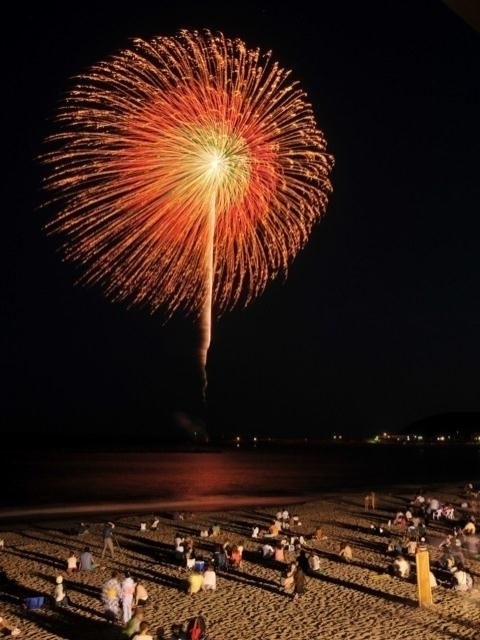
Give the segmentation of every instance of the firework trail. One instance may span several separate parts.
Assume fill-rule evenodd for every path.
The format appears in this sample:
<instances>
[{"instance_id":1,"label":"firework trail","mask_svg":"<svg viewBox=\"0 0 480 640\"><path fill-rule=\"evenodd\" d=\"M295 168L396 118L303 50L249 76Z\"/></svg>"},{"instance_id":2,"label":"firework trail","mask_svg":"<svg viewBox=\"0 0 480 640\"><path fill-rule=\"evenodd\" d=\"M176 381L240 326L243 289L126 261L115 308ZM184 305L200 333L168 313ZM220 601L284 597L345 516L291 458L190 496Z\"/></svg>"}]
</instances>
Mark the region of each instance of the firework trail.
<instances>
[{"instance_id":1,"label":"firework trail","mask_svg":"<svg viewBox=\"0 0 480 640\"><path fill-rule=\"evenodd\" d=\"M329 176L334 164L305 93L272 58L271 53L247 49L242 40L226 38L223 34L182 30L174 36L132 41L132 45L73 79L73 87L62 100L54 117L55 130L46 140L46 150L40 159L47 169L44 187L49 196L44 206L54 206L55 213L45 226L47 233L60 235L65 260L81 265L79 283L100 285L109 299L147 307L152 313L161 308L168 319L179 310L198 319L200 330L199 356L202 368L204 400L207 386L206 364L211 338L212 316L219 317L238 304L244 306L263 293L270 279L286 275L292 260L307 241L313 226L325 213L331 188Z\"/></svg>"}]
</instances>

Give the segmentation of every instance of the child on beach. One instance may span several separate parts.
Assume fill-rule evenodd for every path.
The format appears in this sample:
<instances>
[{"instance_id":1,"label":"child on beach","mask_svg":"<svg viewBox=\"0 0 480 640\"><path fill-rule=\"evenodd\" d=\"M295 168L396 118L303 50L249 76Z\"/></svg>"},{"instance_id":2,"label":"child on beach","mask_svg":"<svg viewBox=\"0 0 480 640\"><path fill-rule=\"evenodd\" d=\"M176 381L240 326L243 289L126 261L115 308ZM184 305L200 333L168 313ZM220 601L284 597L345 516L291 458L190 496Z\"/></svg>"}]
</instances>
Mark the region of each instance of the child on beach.
<instances>
[{"instance_id":1,"label":"child on beach","mask_svg":"<svg viewBox=\"0 0 480 640\"><path fill-rule=\"evenodd\" d=\"M54 600L55 606L68 606L70 603L69 599L64 588L63 581L63 576L57 576L56 581L56 585L54 591Z\"/></svg>"}]
</instances>

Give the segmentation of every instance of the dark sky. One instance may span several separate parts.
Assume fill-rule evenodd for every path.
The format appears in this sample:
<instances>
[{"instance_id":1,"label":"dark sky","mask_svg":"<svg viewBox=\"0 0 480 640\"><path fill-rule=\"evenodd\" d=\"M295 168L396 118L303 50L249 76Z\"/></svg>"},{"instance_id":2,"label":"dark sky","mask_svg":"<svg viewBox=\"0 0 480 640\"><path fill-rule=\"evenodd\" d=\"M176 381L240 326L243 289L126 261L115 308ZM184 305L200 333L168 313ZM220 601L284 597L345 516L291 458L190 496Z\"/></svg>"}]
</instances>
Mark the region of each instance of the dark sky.
<instances>
[{"instance_id":1,"label":"dark sky","mask_svg":"<svg viewBox=\"0 0 480 640\"><path fill-rule=\"evenodd\" d=\"M17 2L2 35L4 194L2 201L4 277L2 287L3 390L1 406L3 432L40 431L74 439L77 434L169 434L175 424L204 419L209 432L325 436L335 431L356 434L399 430L414 420L445 412L480 412L479 187L480 42L478 30L439 0L376 1L370 2L266 3L128 3L124 8L106 9L111 3L72 3L29 9ZM205 28L243 39L249 47L273 51L273 58L289 70L307 93L336 164L332 175L333 191L325 218L314 230L307 246L297 255L286 282L274 282L260 299L245 309L233 311L215 323L209 357L207 410L202 407L200 374L196 354L197 330L194 321L178 316L166 325L162 316L108 302L100 290L74 286L74 269L60 261L54 240L42 232L40 171L36 162L55 107L72 76L129 44L129 38L173 34L180 28Z\"/></svg>"}]
</instances>

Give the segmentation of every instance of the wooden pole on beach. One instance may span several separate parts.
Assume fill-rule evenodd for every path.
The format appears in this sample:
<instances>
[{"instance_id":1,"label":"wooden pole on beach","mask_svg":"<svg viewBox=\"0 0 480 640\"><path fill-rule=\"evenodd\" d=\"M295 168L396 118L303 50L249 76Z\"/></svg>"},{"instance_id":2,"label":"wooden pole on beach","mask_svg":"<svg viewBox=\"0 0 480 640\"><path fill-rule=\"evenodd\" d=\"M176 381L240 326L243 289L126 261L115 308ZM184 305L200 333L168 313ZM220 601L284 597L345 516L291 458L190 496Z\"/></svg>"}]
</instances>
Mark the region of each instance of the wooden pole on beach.
<instances>
[{"instance_id":1,"label":"wooden pole on beach","mask_svg":"<svg viewBox=\"0 0 480 640\"><path fill-rule=\"evenodd\" d=\"M428 606L433 604L432 591L430 581L430 574L429 553L426 547L421 546L416 554L416 568L418 592L419 602L419 606Z\"/></svg>"}]
</instances>

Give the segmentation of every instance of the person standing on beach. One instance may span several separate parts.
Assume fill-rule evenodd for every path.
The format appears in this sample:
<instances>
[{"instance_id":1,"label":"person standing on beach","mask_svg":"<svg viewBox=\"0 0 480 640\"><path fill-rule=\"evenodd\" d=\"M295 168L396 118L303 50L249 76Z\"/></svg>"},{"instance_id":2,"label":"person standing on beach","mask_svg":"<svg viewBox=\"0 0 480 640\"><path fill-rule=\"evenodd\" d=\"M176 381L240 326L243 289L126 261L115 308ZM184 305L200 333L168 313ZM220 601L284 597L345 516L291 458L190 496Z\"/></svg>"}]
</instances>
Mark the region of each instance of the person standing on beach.
<instances>
[{"instance_id":1,"label":"person standing on beach","mask_svg":"<svg viewBox=\"0 0 480 640\"><path fill-rule=\"evenodd\" d=\"M295 585L295 576L297 568L296 562L291 562L281 576L281 583L284 592L290 595L294 595Z\"/></svg>"},{"instance_id":2,"label":"person standing on beach","mask_svg":"<svg viewBox=\"0 0 480 640\"><path fill-rule=\"evenodd\" d=\"M135 582L128 571L121 585L121 599L123 619L124 625L128 622L132 616L132 609L135 590Z\"/></svg>"},{"instance_id":3,"label":"person standing on beach","mask_svg":"<svg viewBox=\"0 0 480 640\"><path fill-rule=\"evenodd\" d=\"M117 622L120 618L120 603L122 588L117 574L115 571L109 580L105 582L102 588L102 600L104 604L106 617L109 622Z\"/></svg>"},{"instance_id":4,"label":"person standing on beach","mask_svg":"<svg viewBox=\"0 0 480 640\"><path fill-rule=\"evenodd\" d=\"M148 594L147 590L144 585L143 581L139 578L137 578L136 583L134 597L134 603L135 607L142 607L146 605L148 600Z\"/></svg>"},{"instance_id":5,"label":"person standing on beach","mask_svg":"<svg viewBox=\"0 0 480 640\"><path fill-rule=\"evenodd\" d=\"M297 565L301 568L305 575L307 575L310 571L310 566L309 559L304 549L302 549L297 557Z\"/></svg>"},{"instance_id":6,"label":"person standing on beach","mask_svg":"<svg viewBox=\"0 0 480 640\"><path fill-rule=\"evenodd\" d=\"M365 511L374 510L375 510L376 506L376 496L374 491L371 492L365 496L364 502L365 506Z\"/></svg>"},{"instance_id":7,"label":"person standing on beach","mask_svg":"<svg viewBox=\"0 0 480 640\"><path fill-rule=\"evenodd\" d=\"M296 600L306 591L306 576L302 568L297 565L294 575L294 588L293 599Z\"/></svg>"},{"instance_id":8,"label":"person standing on beach","mask_svg":"<svg viewBox=\"0 0 480 640\"><path fill-rule=\"evenodd\" d=\"M104 526L103 531L103 547L101 557L103 559L106 552L108 550L110 554L112 559L114 559L114 545L113 540L115 524L111 522L107 522Z\"/></svg>"}]
</instances>

